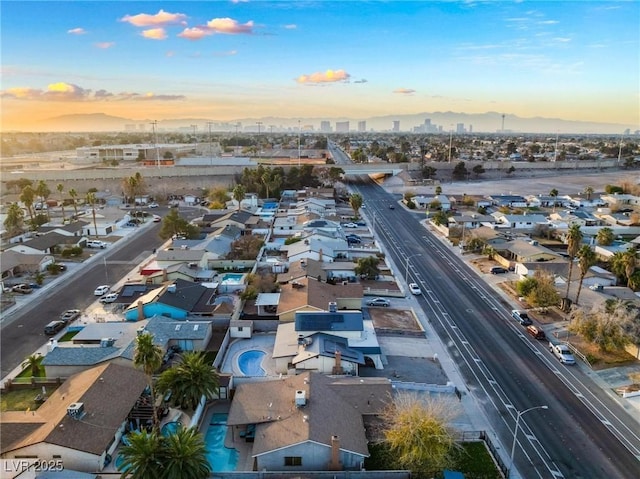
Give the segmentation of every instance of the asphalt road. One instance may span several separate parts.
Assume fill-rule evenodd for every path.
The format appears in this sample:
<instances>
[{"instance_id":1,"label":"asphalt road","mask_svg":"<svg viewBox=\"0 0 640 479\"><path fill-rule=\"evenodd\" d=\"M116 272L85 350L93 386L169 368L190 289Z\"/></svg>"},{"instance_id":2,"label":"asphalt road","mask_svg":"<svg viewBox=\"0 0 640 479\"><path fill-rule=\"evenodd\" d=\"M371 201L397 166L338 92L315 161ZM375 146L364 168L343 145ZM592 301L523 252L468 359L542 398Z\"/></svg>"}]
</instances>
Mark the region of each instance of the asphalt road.
<instances>
[{"instance_id":1,"label":"asphalt road","mask_svg":"<svg viewBox=\"0 0 640 479\"><path fill-rule=\"evenodd\" d=\"M433 327L442 339L466 381L469 391L483 408L503 444L510 449L518 411L547 404L548 409L533 410L521 416L515 458L517 469L525 478L623 478L640 477L640 427L621 407L576 367L567 367L557 362L541 343L525 334L525 329L510 318L510 306L503 300L443 242L418 224L419 214L406 211L398 206L391 215L389 205L398 199L367 179L361 184L353 184L353 188L363 196L367 214L371 218L374 214L376 234L385 244L401 275L408 271L409 281L417 282L424 292L419 301Z\"/></svg>"},{"instance_id":2,"label":"asphalt road","mask_svg":"<svg viewBox=\"0 0 640 479\"><path fill-rule=\"evenodd\" d=\"M146 227L133 237L127 238L127 242L120 248L117 243L103 252L101 256L94 261L79 268L65 272L65 280L50 289L43 290L36 300L5 318L1 331L0 348L1 373L3 377L15 368L27 357L48 341L43 331L45 325L52 320L57 319L65 309L85 309L98 298L92 294L96 286L103 284L114 284L131 271L137 264L142 254L152 254L152 249L159 246L164 242L158 236L160 222Z\"/></svg>"}]
</instances>

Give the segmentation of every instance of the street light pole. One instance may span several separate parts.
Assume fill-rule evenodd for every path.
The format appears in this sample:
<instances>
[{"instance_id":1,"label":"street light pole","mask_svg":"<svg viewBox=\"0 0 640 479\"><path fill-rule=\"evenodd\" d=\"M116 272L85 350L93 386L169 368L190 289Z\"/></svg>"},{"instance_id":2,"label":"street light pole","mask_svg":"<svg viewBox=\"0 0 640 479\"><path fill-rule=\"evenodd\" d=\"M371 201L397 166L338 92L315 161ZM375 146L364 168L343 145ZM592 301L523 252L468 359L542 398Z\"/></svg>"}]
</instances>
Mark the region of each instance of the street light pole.
<instances>
[{"instance_id":1,"label":"street light pole","mask_svg":"<svg viewBox=\"0 0 640 479\"><path fill-rule=\"evenodd\" d=\"M156 151L156 162L158 169L160 166L160 161L158 145L157 136L157 120L154 120L151 124L153 128L154 143L154 147Z\"/></svg>"},{"instance_id":2,"label":"street light pole","mask_svg":"<svg viewBox=\"0 0 640 479\"><path fill-rule=\"evenodd\" d=\"M301 133L300 120L298 120L298 168L300 168L301 160L301 136L300 138Z\"/></svg>"},{"instance_id":3,"label":"street light pole","mask_svg":"<svg viewBox=\"0 0 640 479\"><path fill-rule=\"evenodd\" d=\"M414 257L421 256L422 256L422 253L418 253L407 257L406 259L405 276L405 284L408 284L408 276L409 260Z\"/></svg>"},{"instance_id":4,"label":"street light pole","mask_svg":"<svg viewBox=\"0 0 640 479\"><path fill-rule=\"evenodd\" d=\"M451 125L450 130L450 139L449 148L448 163L451 163L452 149L452 141L453 129L453 125Z\"/></svg>"},{"instance_id":5,"label":"street light pole","mask_svg":"<svg viewBox=\"0 0 640 479\"><path fill-rule=\"evenodd\" d=\"M207 122L208 127L209 139L209 149L210 155L211 165L213 165L213 158L212 145L211 128L212 122Z\"/></svg>"},{"instance_id":6,"label":"street light pole","mask_svg":"<svg viewBox=\"0 0 640 479\"><path fill-rule=\"evenodd\" d=\"M516 421L514 432L514 436L511 450L510 459L510 466L509 471L507 477L511 477L511 472L513 468L514 462L514 458L515 448L517 440L517 435L521 416L530 411L538 409L548 409L548 405L544 405L540 406L535 406L527 409L523 411L518 411Z\"/></svg>"}]
</instances>

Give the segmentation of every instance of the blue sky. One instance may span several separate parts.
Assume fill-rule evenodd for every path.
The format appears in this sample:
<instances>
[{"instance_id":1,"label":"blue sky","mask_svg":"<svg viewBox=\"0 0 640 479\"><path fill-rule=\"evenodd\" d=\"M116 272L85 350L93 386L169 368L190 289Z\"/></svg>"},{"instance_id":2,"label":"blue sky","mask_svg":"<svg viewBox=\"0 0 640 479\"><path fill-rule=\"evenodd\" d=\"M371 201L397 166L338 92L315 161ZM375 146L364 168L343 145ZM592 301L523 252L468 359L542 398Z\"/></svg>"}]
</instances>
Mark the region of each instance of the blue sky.
<instances>
[{"instance_id":1,"label":"blue sky","mask_svg":"<svg viewBox=\"0 0 640 479\"><path fill-rule=\"evenodd\" d=\"M2 129L27 128L30 121L71 113L105 113L132 119L203 118L214 120L272 116L295 118L343 117L357 119L381 115L444 111L475 113L494 111L526 117L544 117L617 123L637 129L640 123L640 1L495 1L386 1L201 1L155 2L5 1L1 5L2 77Z\"/></svg>"}]
</instances>

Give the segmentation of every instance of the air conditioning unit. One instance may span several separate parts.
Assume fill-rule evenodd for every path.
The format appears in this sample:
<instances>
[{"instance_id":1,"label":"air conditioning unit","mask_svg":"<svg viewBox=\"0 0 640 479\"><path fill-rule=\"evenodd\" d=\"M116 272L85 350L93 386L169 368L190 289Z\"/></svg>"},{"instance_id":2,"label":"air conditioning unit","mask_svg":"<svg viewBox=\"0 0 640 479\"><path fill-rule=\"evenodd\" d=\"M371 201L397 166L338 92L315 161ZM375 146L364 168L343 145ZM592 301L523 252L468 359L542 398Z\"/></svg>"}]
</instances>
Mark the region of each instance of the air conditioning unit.
<instances>
[{"instance_id":1,"label":"air conditioning unit","mask_svg":"<svg viewBox=\"0 0 640 479\"><path fill-rule=\"evenodd\" d=\"M80 402L76 402L78 403L72 403L68 406L67 411L68 416L76 420L79 420L84 414L84 404Z\"/></svg>"},{"instance_id":2,"label":"air conditioning unit","mask_svg":"<svg viewBox=\"0 0 640 479\"><path fill-rule=\"evenodd\" d=\"M306 394L304 390L297 390L295 393L295 406L299 408L305 406L306 404Z\"/></svg>"}]
</instances>

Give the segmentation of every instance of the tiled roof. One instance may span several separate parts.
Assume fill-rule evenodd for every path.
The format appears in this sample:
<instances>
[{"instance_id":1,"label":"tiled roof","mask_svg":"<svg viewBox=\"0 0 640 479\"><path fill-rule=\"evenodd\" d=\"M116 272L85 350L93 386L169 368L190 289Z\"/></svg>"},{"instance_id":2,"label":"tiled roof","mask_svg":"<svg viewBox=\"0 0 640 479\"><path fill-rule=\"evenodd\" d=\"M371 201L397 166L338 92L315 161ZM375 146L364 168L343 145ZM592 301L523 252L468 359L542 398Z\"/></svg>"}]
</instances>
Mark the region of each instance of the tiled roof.
<instances>
[{"instance_id":1,"label":"tiled roof","mask_svg":"<svg viewBox=\"0 0 640 479\"><path fill-rule=\"evenodd\" d=\"M121 349L116 347L84 346L78 346L76 347L57 347L46 354L42 361L42 365L47 366L92 366L100 363L112 357L117 356Z\"/></svg>"},{"instance_id":2,"label":"tiled roof","mask_svg":"<svg viewBox=\"0 0 640 479\"><path fill-rule=\"evenodd\" d=\"M213 310L213 305L209 303L214 295L216 290L199 285L199 284L177 278L174 282L175 286L175 291L171 293L171 288L167 288L162 294L158 296L157 302L178 308L188 312L201 312Z\"/></svg>"},{"instance_id":3,"label":"tiled roof","mask_svg":"<svg viewBox=\"0 0 640 479\"><path fill-rule=\"evenodd\" d=\"M309 331L323 331L327 332L336 331L363 331L363 322L362 313L358 311L338 311L333 313L322 311L310 311L308 312L296 312L295 317L296 331L302 332Z\"/></svg>"}]
</instances>

